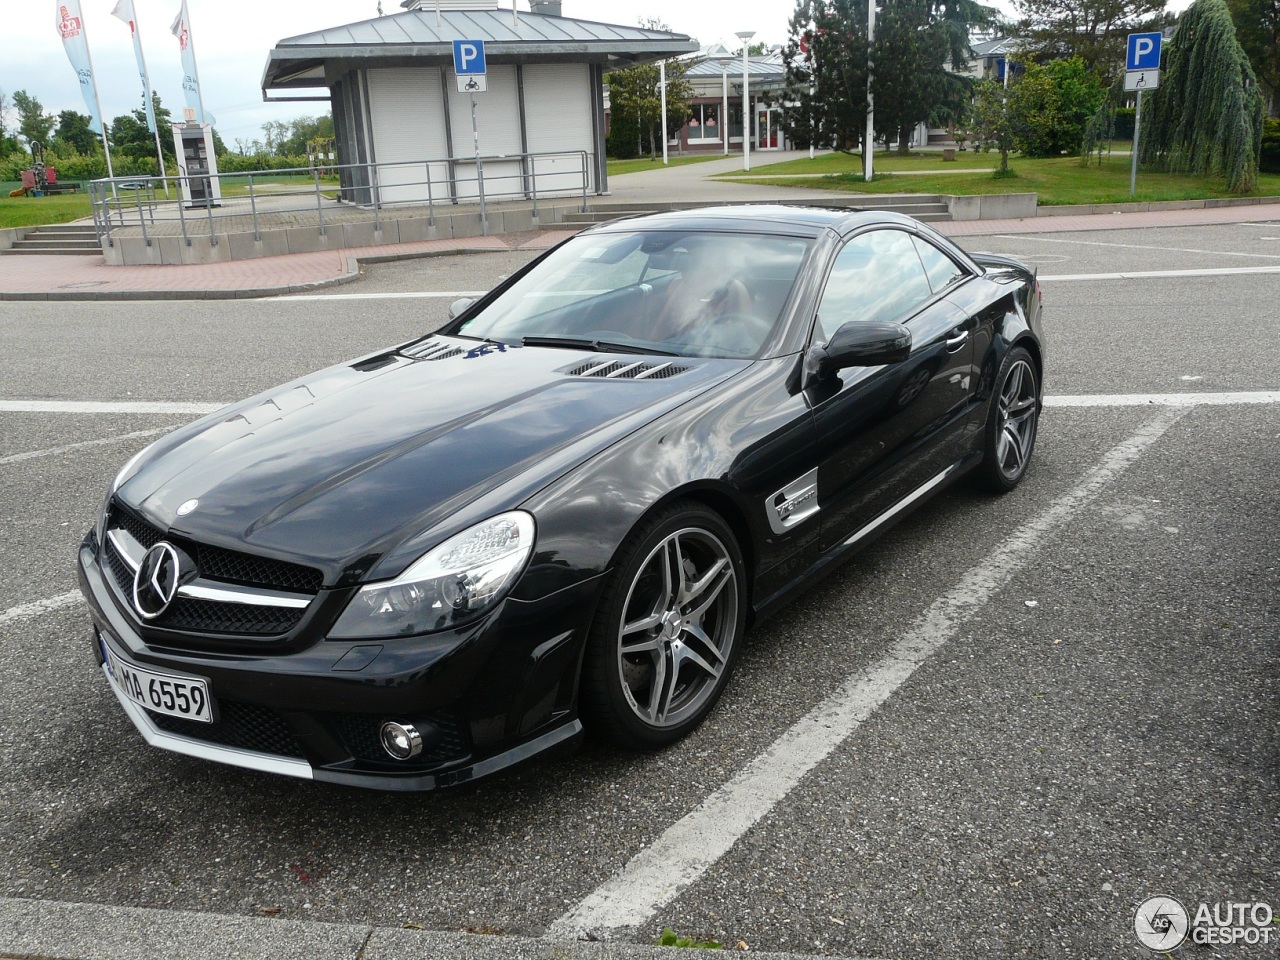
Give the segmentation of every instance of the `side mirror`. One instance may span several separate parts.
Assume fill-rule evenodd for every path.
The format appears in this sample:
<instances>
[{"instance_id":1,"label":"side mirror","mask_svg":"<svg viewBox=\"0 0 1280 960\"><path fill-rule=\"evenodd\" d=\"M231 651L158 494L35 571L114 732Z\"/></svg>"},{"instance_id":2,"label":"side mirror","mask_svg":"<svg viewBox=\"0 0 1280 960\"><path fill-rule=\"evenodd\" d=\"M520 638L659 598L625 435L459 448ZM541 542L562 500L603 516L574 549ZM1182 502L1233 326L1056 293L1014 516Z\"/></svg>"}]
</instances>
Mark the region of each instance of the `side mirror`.
<instances>
[{"instance_id":1,"label":"side mirror","mask_svg":"<svg viewBox=\"0 0 1280 960\"><path fill-rule=\"evenodd\" d=\"M449 318L452 320L456 319L471 306L475 302L475 298L461 298L453 302L449 308Z\"/></svg>"},{"instance_id":2,"label":"side mirror","mask_svg":"<svg viewBox=\"0 0 1280 960\"><path fill-rule=\"evenodd\" d=\"M806 368L820 379L828 377L840 369L900 363L908 359L911 353L912 339L910 331L901 324L881 321L865 322L852 321L841 326L827 343L812 347L806 360Z\"/></svg>"}]
</instances>

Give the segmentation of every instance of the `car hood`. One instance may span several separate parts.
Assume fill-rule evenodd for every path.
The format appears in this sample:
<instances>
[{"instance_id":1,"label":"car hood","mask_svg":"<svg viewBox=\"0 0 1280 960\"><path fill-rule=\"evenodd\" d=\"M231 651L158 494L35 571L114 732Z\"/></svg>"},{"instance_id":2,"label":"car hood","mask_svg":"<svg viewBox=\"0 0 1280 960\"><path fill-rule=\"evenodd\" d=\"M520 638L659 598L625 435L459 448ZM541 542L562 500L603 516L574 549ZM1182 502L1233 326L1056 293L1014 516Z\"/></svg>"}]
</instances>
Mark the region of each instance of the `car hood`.
<instances>
[{"instance_id":1,"label":"car hood","mask_svg":"<svg viewBox=\"0 0 1280 960\"><path fill-rule=\"evenodd\" d=\"M260 552L324 568L326 583L350 582L370 574L394 576L380 560L407 540L423 550L474 519L463 509L488 494L506 491L505 502L485 503L493 511L512 508L537 489L644 424L704 392L746 366L742 361L607 355L559 349L497 345L436 336L394 351L325 370L224 409L163 439L146 453L118 490L117 497L157 525L196 541ZM178 508L194 500L198 504L180 517Z\"/></svg>"}]
</instances>

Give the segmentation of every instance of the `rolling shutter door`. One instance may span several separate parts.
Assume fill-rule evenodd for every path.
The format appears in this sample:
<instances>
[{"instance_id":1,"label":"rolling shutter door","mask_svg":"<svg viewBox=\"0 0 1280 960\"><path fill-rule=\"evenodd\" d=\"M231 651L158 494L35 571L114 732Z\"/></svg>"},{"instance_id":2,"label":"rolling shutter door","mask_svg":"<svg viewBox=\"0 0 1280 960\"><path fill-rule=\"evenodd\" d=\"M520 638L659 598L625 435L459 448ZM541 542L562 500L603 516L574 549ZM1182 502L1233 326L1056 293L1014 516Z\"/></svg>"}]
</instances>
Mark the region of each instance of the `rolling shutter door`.
<instances>
[{"instance_id":1,"label":"rolling shutter door","mask_svg":"<svg viewBox=\"0 0 1280 960\"><path fill-rule=\"evenodd\" d=\"M374 148L383 203L426 203L430 194L436 202L450 200L447 162L430 163L430 185L425 161L444 158L448 152L439 70L434 68L410 69L369 69L368 84Z\"/></svg>"},{"instance_id":2,"label":"rolling shutter door","mask_svg":"<svg viewBox=\"0 0 1280 960\"><path fill-rule=\"evenodd\" d=\"M523 151L519 127L519 104L515 65L489 65L486 75L487 91L475 95L480 152L485 157L520 155ZM458 92L456 77L450 69L448 76L453 155L456 159L457 195L460 200L477 199L475 148L471 120L471 95ZM521 196L525 193L520 160L487 160L484 165L486 198Z\"/></svg>"},{"instance_id":3,"label":"rolling shutter door","mask_svg":"<svg viewBox=\"0 0 1280 960\"><path fill-rule=\"evenodd\" d=\"M592 178L594 145L589 65L584 64L526 65L523 72L528 151L533 154L572 151L586 151L587 177ZM553 157L539 157L534 160L538 194L557 192L581 192L583 160L580 153ZM590 178L587 187L594 186Z\"/></svg>"}]
</instances>

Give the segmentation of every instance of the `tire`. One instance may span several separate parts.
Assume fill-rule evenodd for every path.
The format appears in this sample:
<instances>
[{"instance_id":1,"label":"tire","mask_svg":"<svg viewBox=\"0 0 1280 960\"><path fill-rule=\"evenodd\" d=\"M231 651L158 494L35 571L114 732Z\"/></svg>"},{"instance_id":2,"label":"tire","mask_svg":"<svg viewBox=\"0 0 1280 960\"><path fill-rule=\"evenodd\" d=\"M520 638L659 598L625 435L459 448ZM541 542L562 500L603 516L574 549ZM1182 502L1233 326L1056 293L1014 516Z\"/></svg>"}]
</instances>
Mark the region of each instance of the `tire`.
<instances>
[{"instance_id":1,"label":"tire","mask_svg":"<svg viewBox=\"0 0 1280 960\"><path fill-rule=\"evenodd\" d=\"M1033 452L1038 430L1040 407L1038 378L1035 364L1029 352L1022 347L1014 347L1007 355L996 378L989 414L983 437L983 460L977 474L980 485L995 493L1007 493L1016 487L1025 474Z\"/></svg>"},{"instance_id":2,"label":"tire","mask_svg":"<svg viewBox=\"0 0 1280 960\"><path fill-rule=\"evenodd\" d=\"M624 542L593 622L584 657L580 704L587 728L622 747L651 750L677 741L698 726L713 707L727 684L746 623L745 567L734 534L720 516L701 504L681 500L648 519Z\"/></svg>"}]
</instances>

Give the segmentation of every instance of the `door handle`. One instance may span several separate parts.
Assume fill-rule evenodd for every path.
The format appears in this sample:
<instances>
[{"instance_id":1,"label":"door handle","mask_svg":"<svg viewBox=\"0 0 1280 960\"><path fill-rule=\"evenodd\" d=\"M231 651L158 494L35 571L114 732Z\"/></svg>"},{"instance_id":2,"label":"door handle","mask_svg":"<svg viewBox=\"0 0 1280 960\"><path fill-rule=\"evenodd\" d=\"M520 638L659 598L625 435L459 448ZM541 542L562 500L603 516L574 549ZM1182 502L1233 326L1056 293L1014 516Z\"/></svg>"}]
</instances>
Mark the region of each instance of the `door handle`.
<instances>
[{"instance_id":1,"label":"door handle","mask_svg":"<svg viewBox=\"0 0 1280 960\"><path fill-rule=\"evenodd\" d=\"M946 347L949 352L953 352L959 349L967 340L969 336L969 330L963 330L954 331L946 341Z\"/></svg>"}]
</instances>

